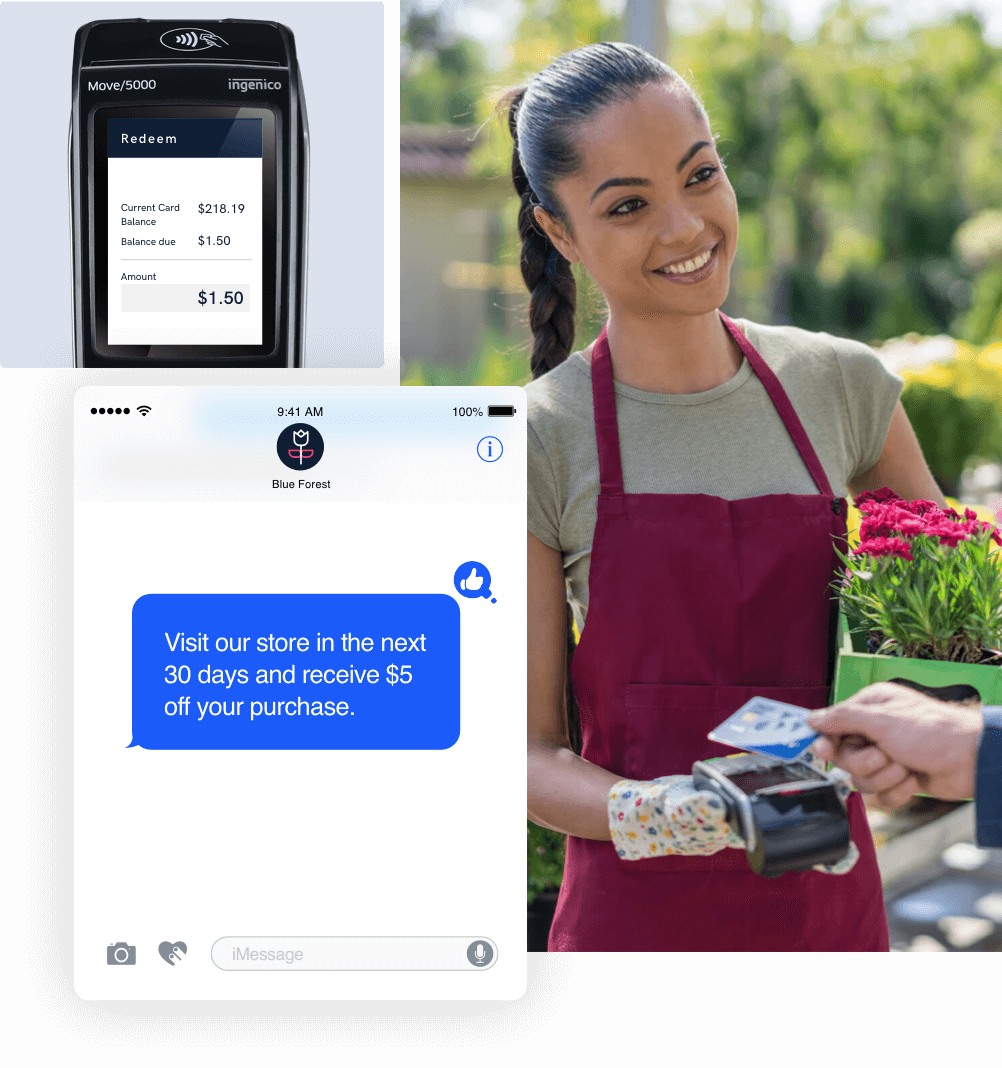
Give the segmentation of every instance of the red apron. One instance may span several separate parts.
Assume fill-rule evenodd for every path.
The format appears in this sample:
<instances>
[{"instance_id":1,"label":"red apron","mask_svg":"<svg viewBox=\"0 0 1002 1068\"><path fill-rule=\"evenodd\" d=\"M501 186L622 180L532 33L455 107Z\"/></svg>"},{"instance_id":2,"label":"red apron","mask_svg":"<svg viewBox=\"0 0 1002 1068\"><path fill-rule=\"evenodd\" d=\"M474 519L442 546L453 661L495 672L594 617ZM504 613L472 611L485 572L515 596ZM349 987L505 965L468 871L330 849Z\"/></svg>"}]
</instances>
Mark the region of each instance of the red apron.
<instances>
[{"instance_id":1,"label":"red apron","mask_svg":"<svg viewBox=\"0 0 1002 1068\"><path fill-rule=\"evenodd\" d=\"M592 382L600 476L586 624L572 663L572 681L580 708L584 758L623 777L641 780L689 772L694 761L736 752L706 739L707 733L755 694L814 709L827 705L831 588L836 562L832 540L846 536L846 501L835 496L801 423L774 373L730 320L720 316L764 386L818 488L820 494L774 494L731 501L705 494L626 494L624 490L611 359L605 329L593 347ZM787 873L773 880L752 874L742 850L729 848L710 856L667 856L636 861L621 860L610 842L568 837L565 871L549 941L550 951L887 951L889 943L880 876L861 798L854 792L849 805L853 838L862 856L849 874Z\"/></svg>"}]
</instances>

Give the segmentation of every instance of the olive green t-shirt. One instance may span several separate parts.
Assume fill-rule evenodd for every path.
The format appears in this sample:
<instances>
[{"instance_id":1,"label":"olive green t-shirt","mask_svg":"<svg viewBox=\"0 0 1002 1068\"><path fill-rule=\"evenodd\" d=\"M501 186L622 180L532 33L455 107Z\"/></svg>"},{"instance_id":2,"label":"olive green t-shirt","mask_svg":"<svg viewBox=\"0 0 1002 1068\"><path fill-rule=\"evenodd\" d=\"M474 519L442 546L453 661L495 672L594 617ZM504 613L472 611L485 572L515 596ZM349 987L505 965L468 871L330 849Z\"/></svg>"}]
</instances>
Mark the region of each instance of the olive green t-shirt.
<instances>
[{"instance_id":1,"label":"olive green t-shirt","mask_svg":"<svg viewBox=\"0 0 1002 1068\"><path fill-rule=\"evenodd\" d=\"M644 391L616 382L615 387L625 493L706 493L731 500L780 493L812 494L818 490L775 408L746 358L729 381L701 393L677 395ZM777 376L800 419L836 494L843 495L849 482L873 466L883 450L889 424L903 384L866 344L791 327L773 327L736 319L738 325ZM595 523L599 478L589 362L578 352L525 388L528 396L528 531L562 554L568 595L580 627L587 611L590 552Z\"/></svg>"}]
</instances>

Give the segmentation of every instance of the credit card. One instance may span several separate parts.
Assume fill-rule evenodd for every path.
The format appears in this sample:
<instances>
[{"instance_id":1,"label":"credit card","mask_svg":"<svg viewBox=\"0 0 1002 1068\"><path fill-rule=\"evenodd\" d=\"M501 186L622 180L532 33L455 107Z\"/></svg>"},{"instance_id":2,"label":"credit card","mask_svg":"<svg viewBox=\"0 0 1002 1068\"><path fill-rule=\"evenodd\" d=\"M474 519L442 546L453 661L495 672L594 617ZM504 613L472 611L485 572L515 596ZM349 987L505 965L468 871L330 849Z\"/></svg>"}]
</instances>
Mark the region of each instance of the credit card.
<instances>
[{"instance_id":1,"label":"credit card","mask_svg":"<svg viewBox=\"0 0 1002 1068\"><path fill-rule=\"evenodd\" d=\"M752 698L707 735L710 740L744 750L789 760L798 758L819 735L806 724L806 718L811 710L759 696Z\"/></svg>"}]
</instances>

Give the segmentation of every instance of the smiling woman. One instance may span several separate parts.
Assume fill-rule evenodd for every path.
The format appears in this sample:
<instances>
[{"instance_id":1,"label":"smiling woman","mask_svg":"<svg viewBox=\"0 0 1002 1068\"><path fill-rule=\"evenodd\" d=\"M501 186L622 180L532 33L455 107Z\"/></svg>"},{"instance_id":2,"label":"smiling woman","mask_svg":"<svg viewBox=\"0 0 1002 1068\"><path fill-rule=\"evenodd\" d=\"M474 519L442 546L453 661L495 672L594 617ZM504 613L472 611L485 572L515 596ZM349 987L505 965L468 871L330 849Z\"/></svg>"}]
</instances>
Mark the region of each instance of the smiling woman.
<instances>
[{"instance_id":1,"label":"smiling woman","mask_svg":"<svg viewBox=\"0 0 1002 1068\"><path fill-rule=\"evenodd\" d=\"M826 704L834 637L829 587L838 561L833 548L845 537L846 491L888 484L903 497L942 501L898 401L901 383L864 344L729 318L722 314L738 239L738 211L704 109L691 88L672 70L634 46L606 42L562 55L509 100L513 182L520 197L521 273L530 293L533 376L529 394L529 697L529 819L568 834L566 867L549 947L558 950L887 950L888 938L874 849L858 794L849 805L854 847L838 868L788 873L774 881L752 875L715 797L695 790L690 773L693 762L731 753L706 735L754 694L813 709ZM575 291L570 264L580 262L596 282L609 307L608 323L591 350L573 354ZM581 633L567 681L568 602Z\"/></svg>"},{"instance_id":2,"label":"smiling woman","mask_svg":"<svg viewBox=\"0 0 1002 1068\"><path fill-rule=\"evenodd\" d=\"M603 43L563 56L512 99L508 120L516 143L512 167L513 180L522 200L518 226L523 240L522 273L532 294L531 321L534 337L534 374L557 365L570 351L560 343L573 331L574 282L569 263L583 262L612 307L619 302L632 317L684 313L718 307L726 296L738 232L736 199L722 168L704 109L688 85L673 70L636 48ZM704 324L704 342L695 363L704 365L707 341L715 351L718 376L731 377L741 359L719 324ZM561 93L561 109L552 108Z\"/></svg>"}]
</instances>

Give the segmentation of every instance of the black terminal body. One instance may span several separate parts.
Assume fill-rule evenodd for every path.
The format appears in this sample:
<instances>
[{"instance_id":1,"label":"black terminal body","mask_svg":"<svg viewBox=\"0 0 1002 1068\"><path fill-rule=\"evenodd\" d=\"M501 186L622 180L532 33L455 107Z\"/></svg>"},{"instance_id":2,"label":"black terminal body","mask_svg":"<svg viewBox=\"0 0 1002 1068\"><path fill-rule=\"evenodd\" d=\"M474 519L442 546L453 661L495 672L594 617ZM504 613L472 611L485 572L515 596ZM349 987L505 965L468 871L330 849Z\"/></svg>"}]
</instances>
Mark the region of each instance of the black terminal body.
<instances>
[{"instance_id":1,"label":"black terminal body","mask_svg":"<svg viewBox=\"0 0 1002 1068\"><path fill-rule=\"evenodd\" d=\"M73 264L74 363L82 367L281 367L302 365L305 325L308 188L308 128L293 34L280 23L245 19L178 21L125 19L95 21L80 27L75 38L69 151ZM168 175L179 177L168 195L142 197L144 188L163 190ZM228 197L227 167L240 175Z\"/></svg>"},{"instance_id":2,"label":"black terminal body","mask_svg":"<svg viewBox=\"0 0 1002 1068\"><path fill-rule=\"evenodd\" d=\"M788 871L805 871L817 864L832 864L847 856L851 838L847 811L834 782L826 775L799 761L785 762L776 758L749 754L694 763L692 773L697 789L714 791L723 799L727 807L728 823L745 840L747 861L754 872L764 876L776 876Z\"/></svg>"}]
</instances>

